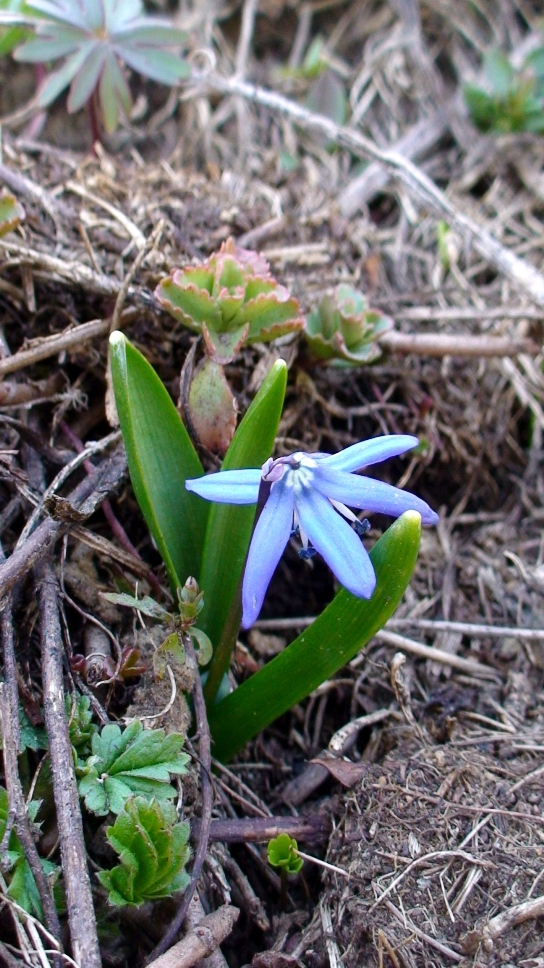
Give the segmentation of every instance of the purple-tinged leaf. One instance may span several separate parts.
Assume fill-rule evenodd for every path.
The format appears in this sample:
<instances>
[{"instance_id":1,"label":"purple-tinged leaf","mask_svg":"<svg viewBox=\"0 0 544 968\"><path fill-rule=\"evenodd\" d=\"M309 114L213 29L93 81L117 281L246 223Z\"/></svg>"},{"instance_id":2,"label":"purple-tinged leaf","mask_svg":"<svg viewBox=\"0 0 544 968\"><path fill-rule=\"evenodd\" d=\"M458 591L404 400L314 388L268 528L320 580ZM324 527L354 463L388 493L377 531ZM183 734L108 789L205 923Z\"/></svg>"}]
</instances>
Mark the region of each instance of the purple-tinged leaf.
<instances>
[{"instance_id":1,"label":"purple-tinged leaf","mask_svg":"<svg viewBox=\"0 0 544 968\"><path fill-rule=\"evenodd\" d=\"M191 71L188 62L175 55L162 49L147 48L133 49L127 45L115 43L115 49L128 66L145 76L165 85L171 86L189 77Z\"/></svg>"},{"instance_id":2,"label":"purple-tinged leaf","mask_svg":"<svg viewBox=\"0 0 544 968\"><path fill-rule=\"evenodd\" d=\"M77 73L71 85L67 103L67 109L69 113L73 113L80 109L89 99L97 85L107 56L107 49L101 45L96 45L89 53Z\"/></svg>"}]
</instances>

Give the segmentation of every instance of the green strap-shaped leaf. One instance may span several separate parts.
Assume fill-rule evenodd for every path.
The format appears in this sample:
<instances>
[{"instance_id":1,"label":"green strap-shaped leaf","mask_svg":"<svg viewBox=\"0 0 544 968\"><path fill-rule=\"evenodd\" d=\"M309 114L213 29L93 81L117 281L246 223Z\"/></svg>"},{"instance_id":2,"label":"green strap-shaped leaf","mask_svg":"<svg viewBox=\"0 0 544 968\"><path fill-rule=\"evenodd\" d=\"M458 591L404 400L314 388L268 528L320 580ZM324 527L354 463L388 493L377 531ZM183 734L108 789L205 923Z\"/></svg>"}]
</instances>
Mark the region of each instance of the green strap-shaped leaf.
<instances>
[{"instance_id":1,"label":"green strap-shaped leaf","mask_svg":"<svg viewBox=\"0 0 544 968\"><path fill-rule=\"evenodd\" d=\"M214 648L214 654L205 689L207 703L212 702L230 662L230 656L239 630L241 609L240 600L240 585L254 522L256 505L239 506L224 504L212 504L209 514L199 584L204 594L204 607L199 616L198 625L209 636ZM284 361L278 360L271 368L236 432L222 464L222 470L259 467L271 456L283 405L288 370Z\"/></svg>"},{"instance_id":2,"label":"green strap-shaped leaf","mask_svg":"<svg viewBox=\"0 0 544 968\"><path fill-rule=\"evenodd\" d=\"M370 552L377 579L375 592L370 600L358 599L343 588L319 617L283 652L277 656L227 697L209 710L209 724L214 742L213 753L218 760L227 761L254 736L333 675L356 655L394 613L411 578L417 557L422 520L417 512L407 511L387 530Z\"/></svg>"},{"instance_id":3,"label":"green strap-shaped leaf","mask_svg":"<svg viewBox=\"0 0 544 968\"><path fill-rule=\"evenodd\" d=\"M110 353L112 377L118 414L126 450L131 479L139 505L166 566L172 586L183 586L188 576L199 576L202 550L209 507L206 502L185 490L185 479L202 476L202 466L185 428L167 391L151 366L119 331L110 336Z\"/></svg>"}]
</instances>

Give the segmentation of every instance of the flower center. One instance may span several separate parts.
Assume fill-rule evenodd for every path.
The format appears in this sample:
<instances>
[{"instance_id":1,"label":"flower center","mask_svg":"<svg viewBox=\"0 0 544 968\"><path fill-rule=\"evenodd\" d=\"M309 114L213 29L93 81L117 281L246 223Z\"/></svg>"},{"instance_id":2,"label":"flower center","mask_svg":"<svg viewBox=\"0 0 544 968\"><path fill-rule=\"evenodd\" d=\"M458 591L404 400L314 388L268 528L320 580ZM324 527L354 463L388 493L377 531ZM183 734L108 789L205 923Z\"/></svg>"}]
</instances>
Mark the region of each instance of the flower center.
<instances>
[{"instance_id":1,"label":"flower center","mask_svg":"<svg viewBox=\"0 0 544 968\"><path fill-rule=\"evenodd\" d=\"M262 481L273 484L281 479L285 479L285 484L289 487L293 487L295 494L300 494L303 489L311 486L317 462L305 452L298 452L278 458L276 460L270 459L262 466Z\"/></svg>"}]
</instances>

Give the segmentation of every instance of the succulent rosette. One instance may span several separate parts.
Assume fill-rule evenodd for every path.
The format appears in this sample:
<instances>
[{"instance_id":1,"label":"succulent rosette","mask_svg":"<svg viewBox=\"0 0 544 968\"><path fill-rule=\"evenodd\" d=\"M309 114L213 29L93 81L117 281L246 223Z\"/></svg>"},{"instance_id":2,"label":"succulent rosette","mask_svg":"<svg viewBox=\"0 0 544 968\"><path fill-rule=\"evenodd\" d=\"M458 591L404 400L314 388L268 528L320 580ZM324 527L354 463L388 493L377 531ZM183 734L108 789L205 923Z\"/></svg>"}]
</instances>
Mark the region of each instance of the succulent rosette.
<instances>
[{"instance_id":1,"label":"succulent rosette","mask_svg":"<svg viewBox=\"0 0 544 968\"><path fill-rule=\"evenodd\" d=\"M377 359L382 353L377 342L379 336L393 327L393 321L388 317L368 307L365 296L353 287L343 283L335 289L334 293L324 296L315 310L308 315L305 336L313 355L320 361L332 361L335 366L352 366L370 363Z\"/></svg>"},{"instance_id":2,"label":"succulent rosette","mask_svg":"<svg viewBox=\"0 0 544 968\"><path fill-rule=\"evenodd\" d=\"M228 239L206 262L200 265L175 270L159 284L155 292L156 297L166 311L194 332L202 334L209 354L216 363L225 364L232 360L244 344L269 341L304 328L305 322L299 302L271 276L269 264L261 255L237 246L232 239Z\"/></svg>"}]
</instances>

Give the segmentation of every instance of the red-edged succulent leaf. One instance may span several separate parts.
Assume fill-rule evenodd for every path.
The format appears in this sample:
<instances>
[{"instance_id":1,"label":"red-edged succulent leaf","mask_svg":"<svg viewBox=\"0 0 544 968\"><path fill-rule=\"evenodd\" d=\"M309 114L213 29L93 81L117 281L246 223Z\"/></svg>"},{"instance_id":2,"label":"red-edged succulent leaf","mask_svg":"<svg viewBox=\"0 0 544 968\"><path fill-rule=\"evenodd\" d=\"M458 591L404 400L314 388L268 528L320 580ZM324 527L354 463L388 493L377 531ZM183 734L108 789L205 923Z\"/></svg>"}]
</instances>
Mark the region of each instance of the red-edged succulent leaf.
<instances>
[{"instance_id":1,"label":"red-edged succulent leaf","mask_svg":"<svg viewBox=\"0 0 544 968\"><path fill-rule=\"evenodd\" d=\"M266 342L291 332L302 330L306 324L301 312L301 308L297 299L291 296L283 286L277 286L273 292L263 293L243 305L240 314L244 321L249 323L249 332L247 341L250 343L255 341Z\"/></svg>"},{"instance_id":2,"label":"red-edged succulent leaf","mask_svg":"<svg viewBox=\"0 0 544 968\"><path fill-rule=\"evenodd\" d=\"M304 328L305 323L298 300L294 299L270 274L270 267L262 255L238 247L231 237L202 265L172 272L156 289L155 295L165 309L195 332L202 332L208 353L215 362L223 364L231 361L244 342L267 341Z\"/></svg>"},{"instance_id":3,"label":"red-edged succulent leaf","mask_svg":"<svg viewBox=\"0 0 544 968\"><path fill-rule=\"evenodd\" d=\"M161 282L155 291L155 296L166 311L193 331L200 333L202 325L205 322L212 326L221 326L221 316L220 309L215 300L206 289L197 287L195 283L180 284L181 272L177 279L169 277Z\"/></svg>"},{"instance_id":4,"label":"red-edged succulent leaf","mask_svg":"<svg viewBox=\"0 0 544 968\"><path fill-rule=\"evenodd\" d=\"M204 322L202 325L202 333L207 351L213 361L219 364L224 365L232 361L246 341L249 328L248 324L240 326L233 330L225 332L221 332L208 326Z\"/></svg>"}]
</instances>

